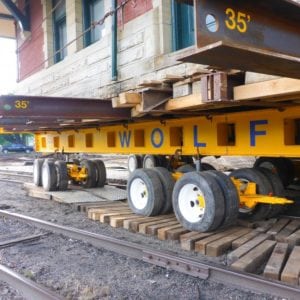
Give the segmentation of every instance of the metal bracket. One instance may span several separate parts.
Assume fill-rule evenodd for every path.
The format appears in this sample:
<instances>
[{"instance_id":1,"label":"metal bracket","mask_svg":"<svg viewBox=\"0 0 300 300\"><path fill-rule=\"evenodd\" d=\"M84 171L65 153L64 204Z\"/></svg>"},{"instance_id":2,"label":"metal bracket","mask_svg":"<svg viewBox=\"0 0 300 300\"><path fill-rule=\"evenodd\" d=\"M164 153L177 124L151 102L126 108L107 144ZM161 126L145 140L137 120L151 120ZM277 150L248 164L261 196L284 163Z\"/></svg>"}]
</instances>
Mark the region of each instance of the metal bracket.
<instances>
[{"instance_id":1,"label":"metal bracket","mask_svg":"<svg viewBox=\"0 0 300 300\"><path fill-rule=\"evenodd\" d=\"M22 13L18 7L10 0L1 0L1 1L3 4L16 20L19 23L22 30L23 31L30 31L30 21L29 16L28 1L25 1L25 6L27 7L26 12L26 14Z\"/></svg>"}]
</instances>

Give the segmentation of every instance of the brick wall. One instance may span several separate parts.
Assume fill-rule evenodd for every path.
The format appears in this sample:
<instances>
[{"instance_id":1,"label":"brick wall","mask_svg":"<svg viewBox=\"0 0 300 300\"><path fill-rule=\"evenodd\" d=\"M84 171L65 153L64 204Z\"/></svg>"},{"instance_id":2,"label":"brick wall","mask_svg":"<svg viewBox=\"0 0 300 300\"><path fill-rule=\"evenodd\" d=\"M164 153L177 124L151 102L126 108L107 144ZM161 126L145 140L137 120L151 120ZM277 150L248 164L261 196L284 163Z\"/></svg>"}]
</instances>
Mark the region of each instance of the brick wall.
<instances>
[{"instance_id":1,"label":"brick wall","mask_svg":"<svg viewBox=\"0 0 300 300\"><path fill-rule=\"evenodd\" d=\"M123 9L118 12L118 25L119 27L128 22L141 15L145 13L153 8L152 1L153 0L132 0L134 1L129 1L129 3L125 5ZM123 1L122 0L118 0L118 4L119 4Z\"/></svg>"},{"instance_id":2,"label":"brick wall","mask_svg":"<svg viewBox=\"0 0 300 300\"><path fill-rule=\"evenodd\" d=\"M18 67L18 80L20 81L41 70L44 66L43 62L44 60L43 46L44 40L43 30L41 26L42 20L42 8L41 1L34 0L30 0L30 12L31 34L27 36L26 32L24 38L18 29L17 37L17 54L19 66ZM23 9L24 5L24 0L18 2L20 8Z\"/></svg>"}]
</instances>

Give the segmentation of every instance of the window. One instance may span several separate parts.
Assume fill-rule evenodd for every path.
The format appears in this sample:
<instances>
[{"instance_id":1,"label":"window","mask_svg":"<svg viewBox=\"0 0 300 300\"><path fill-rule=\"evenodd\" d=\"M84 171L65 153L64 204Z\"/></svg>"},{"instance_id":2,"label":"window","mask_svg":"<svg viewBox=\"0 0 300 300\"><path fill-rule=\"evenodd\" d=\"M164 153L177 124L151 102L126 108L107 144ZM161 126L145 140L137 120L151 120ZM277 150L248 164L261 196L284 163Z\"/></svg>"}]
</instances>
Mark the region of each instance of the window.
<instances>
[{"instance_id":1,"label":"window","mask_svg":"<svg viewBox=\"0 0 300 300\"><path fill-rule=\"evenodd\" d=\"M91 26L93 22L99 21L104 15L104 0L85 0L84 3L83 9L84 19L84 29L86 30ZM102 37L102 31L104 28L104 24L100 25L98 25L93 28L86 33L84 37L84 42L85 46L87 46L97 41L99 41Z\"/></svg>"},{"instance_id":2,"label":"window","mask_svg":"<svg viewBox=\"0 0 300 300\"><path fill-rule=\"evenodd\" d=\"M58 0L53 0L52 3L52 7L56 9L54 10L53 15L53 21L54 43L54 50L55 54L54 61L56 63L64 59L67 55L67 48L63 48L67 43L67 38L66 17L66 5L65 0L62 1Z\"/></svg>"},{"instance_id":3,"label":"window","mask_svg":"<svg viewBox=\"0 0 300 300\"><path fill-rule=\"evenodd\" d=\"M194 6L186 3L182 3L176 0L172 0L172 18L173 22L172 26L173 34L173 49L174 51L178 50L194 45L195 41L194 13Z\"/></svg>"}]
</instances>

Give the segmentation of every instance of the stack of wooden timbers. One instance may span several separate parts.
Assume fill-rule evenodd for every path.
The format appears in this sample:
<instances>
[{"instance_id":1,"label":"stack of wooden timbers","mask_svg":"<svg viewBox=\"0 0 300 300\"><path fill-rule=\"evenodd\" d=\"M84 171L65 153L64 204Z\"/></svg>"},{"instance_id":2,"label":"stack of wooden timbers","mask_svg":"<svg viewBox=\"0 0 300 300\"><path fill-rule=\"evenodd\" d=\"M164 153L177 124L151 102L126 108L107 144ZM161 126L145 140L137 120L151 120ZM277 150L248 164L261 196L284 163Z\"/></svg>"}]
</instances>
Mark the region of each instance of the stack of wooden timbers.
<instances>
[{"instance_id":1,"label":"stack of wooden timbers","mask_svg":"<svg viewBox=\"0 0 300 300\"><path fill-rule=\"evenodd\" d=\"M152 80L144 81L135 89L121 93L111 101L114 108L132 107L131 113L132 117L142 117L148 114L158 116L163 114L188 115L192 112L206 110L219 110L223 108L249 106L253 108L274 108L288 105L300 99L300 80L288 78L279 78L268 80L269 77L260 82L255 82L247 81L247 73L245 85L245 73L233 70L228 72L211 72L195 73L188 76L166 75L161 80Z\"/></svg>"},{"instance_id":2,"label":"stack of wooden timbers","mask_svg":"<svg viewBox=\"0 0 300 300\"><path fill-rule=\"evenodd\" d=\"M253 222L245 221L240 221L237 225L224 229L211 232L201 233L187 230L178 222L173 214L154 217L146 217L133 214L129 208L126 202L114 201L116 202L104 202L92 205L87 204L79 205L78 209L86 212L89 218L94 221L109 224L113 227L122 228L134 233L138 233L150 236L155 236L160 240L169 240L178 242L183 250L194 251L200 254L212 257L222 256L230 268L240 271L261 274L269 279L278 280L295 285L299 285L300 269L299 258L300 260L300 243L300 220L286 217L278 218L273 218L266 221Z\"/></svg>"}]
</instances>

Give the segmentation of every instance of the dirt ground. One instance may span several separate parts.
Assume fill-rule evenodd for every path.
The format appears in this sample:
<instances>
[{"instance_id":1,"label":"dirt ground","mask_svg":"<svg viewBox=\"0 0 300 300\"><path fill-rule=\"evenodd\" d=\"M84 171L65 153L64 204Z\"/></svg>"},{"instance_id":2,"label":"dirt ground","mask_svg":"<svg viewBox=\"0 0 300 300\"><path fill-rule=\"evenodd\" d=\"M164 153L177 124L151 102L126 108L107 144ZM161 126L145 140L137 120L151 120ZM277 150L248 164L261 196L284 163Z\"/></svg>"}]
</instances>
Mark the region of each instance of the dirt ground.
<instances>
[{"instance_id":1,"label":"dirt ground","mask_svg":"<svg viewBox=\"0 0 300 300\"><path fill-rule=\"evenodd\" d=\"M102 249L98 249L88 244L53 234L47 234L35 242L24 243L0 250L0 263L45 286L68 299L279 299L266 295L258 294L206 280L196 278L155 266ZM209 261L215 264L225 264L224 257L209 259L198 254L181 250L177 242L165 241L160 241L153 237L146 237L140 234L134 234L122 229L114 229L107 225L92 221L87 219L84 213L75 211L71 206L50 201L35 199L27 196L21 184L8 183L0 181L1 196L0 201L0 208L64 225L78 228L114 237L149 246L155 249L170 250L184 256L191 256L200 261ZM16 234L29 235L43 232L23 223L0 218L0 238L8 234ZM30 171L30 166L23 166L23 159L18 156L19 162L11 156L7 157L0 155L0 169L6 169L13 164L17 169ZM6 285L0 282L0 299L21 299L20 295ZM106 158L106 164L111 159L117 167L126 167L126 159ZM126 170L122 170L124 178Z\"/></svg>"}]
</instances>

